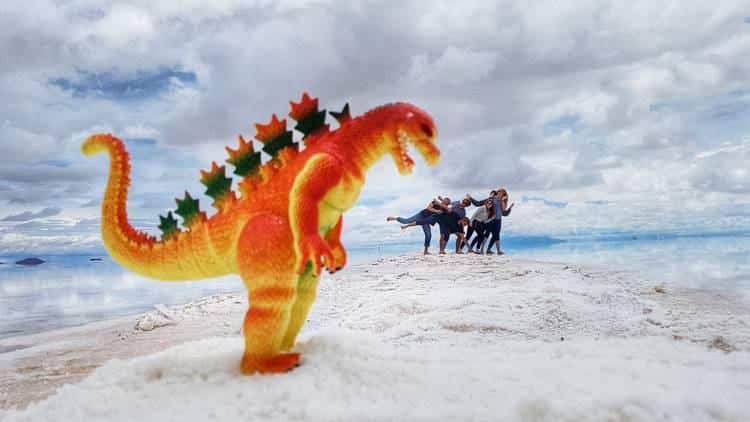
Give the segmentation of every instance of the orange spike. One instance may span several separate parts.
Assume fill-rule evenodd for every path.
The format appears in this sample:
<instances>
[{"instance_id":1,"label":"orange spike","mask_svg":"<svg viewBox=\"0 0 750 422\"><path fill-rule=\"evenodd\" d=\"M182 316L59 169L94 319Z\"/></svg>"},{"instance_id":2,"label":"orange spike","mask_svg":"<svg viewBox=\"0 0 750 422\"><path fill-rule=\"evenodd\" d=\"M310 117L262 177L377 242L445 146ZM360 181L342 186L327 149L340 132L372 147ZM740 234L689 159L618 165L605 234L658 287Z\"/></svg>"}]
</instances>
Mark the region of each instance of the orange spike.
<instances>
[{"instance_id":1,"label":"orange spike","mask_svg":"<svg viewBox=\"0 0 750 422\"><path fill-rule=\"evenodd\" d=\"M225 148L230 157L230 159L234 159L243 154L247 152L252 153L254 152L254 148L251 141L246 141L241 134L238 136L239 142L239 147L235 150L227 146Z\"/></svg>"},{"instance_id":2,"label":"orange spike","mask_svg":"<svg viewBox=\"0 0 750 422\"><path fill-rule=\"evenodd\" d=\"M312 98L305 92L302 96L301 101L297 103L290 101L291 110L288 116L298 121L311 113L318 110L318 98Z\"/></svg>"},{"instance_id":3,"label":"orange spike","mask_svg":"<svg viewBox=\"0 0 750 422\"><path fill-rule=\"evenodd\" d=\"M255 139L259 141L265 143L274 139L285 132L286 132L286 119L279 120L277 116L273 114L270 122L266 125L260 124L255 124L256 129L257 133L256 132Z\"/></svg>"},{"instance_id":4,"label":"orange spike","mask_svg":"<svg viewBox=\"0 0 750 422\"><path fill-rule=\"evenodd\" d=\"M224 170L225 166L218 166L216 162L212 161L211 169L207 171L205 170L200 170L200 172L201 176L200 181L205 184L211 177L219 172L224 172Z\"/></svg>"}]
</instances>

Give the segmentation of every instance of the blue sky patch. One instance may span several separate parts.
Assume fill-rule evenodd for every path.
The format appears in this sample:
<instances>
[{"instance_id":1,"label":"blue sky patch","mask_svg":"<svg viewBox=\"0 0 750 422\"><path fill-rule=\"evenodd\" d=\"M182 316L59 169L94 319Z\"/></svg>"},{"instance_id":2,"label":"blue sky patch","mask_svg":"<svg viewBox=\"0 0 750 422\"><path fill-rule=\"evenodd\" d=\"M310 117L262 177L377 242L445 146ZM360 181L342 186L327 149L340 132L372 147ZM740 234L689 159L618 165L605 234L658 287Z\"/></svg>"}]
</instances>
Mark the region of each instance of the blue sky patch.
<instances>
[{"instance_id":1,"label":"blue sky patch","mask_svg":"<svg viewBox=\"0 0 750 422\"><path fill-rule=\"evenodd\" d=\"M129 75L118 75L113 72L92 73L85 71L78 71L75 78L50 78L49 83L71 93L75 98L94 97L118 101L135 100L143 100L158 95L169 87L173 78L187 84L194 84L197 78L194 72L185 72L172 69L161 69L157 71L139 71Z\"/></svg>"},{"instance_id":2,"label":"blue sky patch","mask_svg":"<svg viewBox=\"0 0 750 422\"><path fill-rule=\"evenodd\" d=\"M180 149L161 145L155 139L147 138L125 138L126 146L131 157L131 162L135 165L140 165L141 163L157 161L162 162L165 169L172 168L196 168L202 165L210 165L210 160L206 163L201 163L193 156Z\"/></svg>"},{"instance_id":3,"label":"blue sky patch","mask_svg":"<svg viewBox=\"0 0 750 422\"><path fill-rule=\"evenodd\" d=\"M551 136L559 134L567 130L571 130L572 132L576 132L582 129L582 123L579 115L572 115L566 114L554 120L545 123L543 127L543 132L545 136Z\"/></svg>"}]
</instances>

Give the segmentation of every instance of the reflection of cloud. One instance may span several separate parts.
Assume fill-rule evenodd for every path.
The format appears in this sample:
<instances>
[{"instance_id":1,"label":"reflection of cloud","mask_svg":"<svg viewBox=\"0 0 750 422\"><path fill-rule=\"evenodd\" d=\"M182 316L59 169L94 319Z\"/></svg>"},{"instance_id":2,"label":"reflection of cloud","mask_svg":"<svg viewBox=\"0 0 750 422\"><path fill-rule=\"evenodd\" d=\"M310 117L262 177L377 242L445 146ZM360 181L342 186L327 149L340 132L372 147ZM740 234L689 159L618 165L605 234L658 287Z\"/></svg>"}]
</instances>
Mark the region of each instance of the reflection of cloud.
<instances>
[{"instance_id":1,"label":"reflection of cloud","mask_svg":"<svg viewBox=\"0 0 750 422\"><path fill-rule=\"evenodd\" d=\"M59 208L53 207L49 207L41 210L35 213L34 212L26 211L19 214L11 215L4 218L0 221L13 222L22 222L40 218L43 218L58 215L62 210Z\"/></svg>"}]
</instances>

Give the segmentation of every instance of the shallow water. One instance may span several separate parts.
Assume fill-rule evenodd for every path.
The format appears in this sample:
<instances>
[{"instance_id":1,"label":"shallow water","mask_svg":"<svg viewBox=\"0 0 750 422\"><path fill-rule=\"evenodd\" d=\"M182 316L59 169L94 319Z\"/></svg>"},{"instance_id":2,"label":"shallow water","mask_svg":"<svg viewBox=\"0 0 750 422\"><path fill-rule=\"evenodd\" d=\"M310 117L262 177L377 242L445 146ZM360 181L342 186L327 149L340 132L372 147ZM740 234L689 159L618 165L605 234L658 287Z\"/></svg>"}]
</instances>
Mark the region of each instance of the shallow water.
<instances>
[{"instance_id":1,"label":"shallow water","mask_svg":"<svg viewBox=\"0 0 750 422\"><path fill-rule=\"evenodd\" d=\"M245 291L238 277L230 276L217 279L183 283L155 282L127 272L105 255L67 255L63 256L39 256L48 262L34 267L23 267L12 263L21 257L0 257L0 307L0 338L38 332L56 328L79 325L98 320L141 312L152 308L155 303L171 304L182 303L215 293ZM674 236L616 234L562 239L504 236L503 248L508 255L534 259L569 263L608 270L625 270L637 272L647 278L688 287L715 289L750 294L750 234ZM359 263L405 253L419 253L421 246L417 243L349 247L350 263ZM89 261L93 257L102 261Z\"/></svg>"},{"instance_id":2,"label":"shallow water","mask_svg":"<svg viewBox=\"0 0 750 422\"><path fill-rule=\"evenodd\" d=\"M608 270L634 271L653 281L669 283L686 287L731 291L743 294L750 294L750 235L746 234L726 235L639 236L635 235L620 235L611 237L572 239L547 247L522 250L517 254L532 259L570 263ZM508 251L513 251L509 244Z\"/></svg>"}]
</instances>

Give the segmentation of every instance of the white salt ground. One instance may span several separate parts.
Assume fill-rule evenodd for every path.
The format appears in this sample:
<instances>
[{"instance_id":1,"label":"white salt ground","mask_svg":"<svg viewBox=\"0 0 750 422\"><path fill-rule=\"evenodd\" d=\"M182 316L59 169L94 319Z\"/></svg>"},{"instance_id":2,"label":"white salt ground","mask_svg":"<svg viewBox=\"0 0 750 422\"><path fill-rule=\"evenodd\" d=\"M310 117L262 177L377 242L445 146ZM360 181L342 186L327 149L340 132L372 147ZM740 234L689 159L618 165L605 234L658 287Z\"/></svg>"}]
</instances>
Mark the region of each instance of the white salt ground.
<instances>
[{"instance_id":1,"label":"white salt ground","mask_svg":"<svg viewBox=\"0 0 750 422\"><path fill-rule=\"evenodd\" d=\"M572 266L493 257L463 256L429 257L405 256L357 266L321 281L320 295L296 349L303 354L302 366L285 375L244 377L237 372L243 339L237 335L243 305L240 300L223 298L200 306L169 307L170 324L154 324L150 332L133 331L123 343L124 349L144 335L201 339L194 313L216 324L225 324L229 316L238 318L217 337L184 343L150 355L107 362L82 382L66 384L50 397L19 410L0 411L0 419L11 421L71 420L143 421L264 420L392 420L657 421L750 421L750 307L745 297L665 286L623 273L591 272ZM0 355L0 368L15 368L39 355L33 349L44 346L38 337L29 347Z\"/></svg>"}]
</instances>

